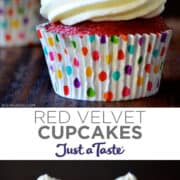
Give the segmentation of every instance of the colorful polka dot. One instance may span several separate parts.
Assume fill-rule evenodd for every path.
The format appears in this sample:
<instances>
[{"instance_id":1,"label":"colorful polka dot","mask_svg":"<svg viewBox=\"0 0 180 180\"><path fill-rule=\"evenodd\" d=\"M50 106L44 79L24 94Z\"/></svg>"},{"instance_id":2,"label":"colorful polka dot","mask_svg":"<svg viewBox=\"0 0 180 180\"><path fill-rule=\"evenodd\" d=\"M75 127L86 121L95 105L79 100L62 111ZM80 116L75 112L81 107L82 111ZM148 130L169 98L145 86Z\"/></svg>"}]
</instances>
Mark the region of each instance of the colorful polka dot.
<instances>
[{"instance_id":1,"label":"colorful polka dot","mask_svg":"<svg viewBox=\"0 0 180 180\"><path fill-rule=\"evenodd\" d=\"M153 52L153 57L156 58L157 58L159 54L159 50L157 49L156 48Z\"/></svg>"},{"instance_id":2,"label":"colorful polka dot","mask_svg":"<svg viewBox=\"0 0 180 180\"><path fill-rule=\"evenodd\" d=\"M122 34L121 36L120 34L120 38L124 41L127 42L128 40L128 35L126 35Z\"/></svg>"},{"instance_id":3,"label":"colorful polka dot","mask_svg":"<svg viewBox=\"0 0 180 180\"><path fill-rule=\"evenodd\" d=\"M102 81L102 82L106 80L107 78L107 73L105 71L101 71L103 72L100 72L98 76L100 81Z\"/></svg>"},{"instance_id":4,"label":"colorful polka dot","mask_svg":"<svg viewBox=\"0 0 180 180\"><path fill-rule=\"evenodd\" d=\"M154 72L156 75L159 71L159 65L157 64L155 64L154 68Z\"/></svg>"},{"instance_id":5,"label":"colorful polka dot","mask_svg":"<svg viewBox=\"0 0 180 180\"><path fill-rule=\"evenodd\" d=\"M125 59L125 55L123 51L124 50L119 50L118 53L118 60L124 60Z\"/></svg>"},{"instance_id":6,"label":"colorful polka dot","mask_svg":"<svg viewBox=\"0 0 180 180\"><path fill-rule=\"evenodd\" d=\"M150 80L147 85L147 90L150 91L153 89L153 84Z\"/></svg>"},{"instance_id":7,"label":"colorful polka dot","mask_svg":"<svg viewBox=\"0 0 180 180\"><path fill-rule=\"evenodd\" d=\"M132 66L128 65L126 65L125 68L125 74L127 75L131 75L132 73Z\"/></svg>"},{"instance_id":8,"label":"colorful polka dot","mask_svg":"<svg viewBox=\"0 0 180 180\"><path fill-rule=\"evenodd\" d=\"M141 55L138 60L138 63L139 65L142 64L143 60L143 57Z\"/></svg>"},{"instance_id":9,"label":"colorful polka dot","mask_svg":"<svg viewBox=\"0 0 180 180\"><path fill-rule=\"evenodd\" d=\"M147 73L151 73L151 64L146 64L145 69L146 74Z\"/></svg>"},{"instance_id":10,"label":"colorful polka dot","mask_svg":"<svg viewBox=\"0 0 180 180\"><path fill-rule=\"evenodd\" d=\"M161 41L163 43L165 43L167 38L167 33L165 31L163 34L162 32Z\"/></svg>"},{"instance_id":11,"label":"colorful polka dot","mask_svg":"<svg viewBox=\"0 0 180 180\"><path fill-rule=\"evenodd\" d=\"M56 34L55 37L55 41L57 42L61 41L60 40L58 36L58 34Z\"/></svg>"},{"instance_id":12,"label":"colorful polka dot","mask_svg":"<svg viewBox=\"0 0 180 180\"><path fill-rule=\"evenodd\" d=\"M118 81L119 80L121 75L119 71L116 71L112 73L112 76L113 80Z\"/></svg>"},{"instance_id":13,"label":"colorful polka dot","mask_svg":"<svg viewBox=\"0 0 180 180\"><path fill-rule=\"evenodd\" d=\"M142 86L144 81L144 78L142 76L138 76L137 83L138 86Z\"/></svg>"},{"instance_id":14,"label":"colorful polka dot","mask_svg":"<svg viewBox=\"0 0 180 180\"><path fill-rule=\"evenodd\" d=\"M12 40L12 36L10 34L6 34L5 37L6 41L11 41Z\"/></svg>"},{"instance_id":15,"label":"colorful polka dot","mask_svg":"<svg viewBox=\"0 0 180 180\"><path fill-rule=\"evenodd\" d=\"M64 52L67 56L68 52L68 51L65 47Z\"/></svg>"},{"instance_id":16,"label":"colorful polka dot","mask_svg":"<svg viewBox=\"0 0 180 180\"><path fill-rule=\"evenodd\" d=\"M17 20L12 20L11 24L12 28L16 29L19 28L20 24L21 23Z\"/></svg>"},{"instance_id":17,"label":"colorful polka dot","mask_svg":"<svg viewBox=\"0 0 180 180\"><path fill-rule=\"evenodd\" d=\"M51 72L54 72L54 68L51 64L49 67L49 68Z\"/></svg>"},{"instance_id":18,"label":"colorful polka dot","mask_svg":"<svg viewBox=\"0 0 180 180\"><path fill-rule=\"evenodd\" d=\"M78 59L76 57L75 59L74 57L73 62L74 67L79 67L80 65L80 63Z\"/></svg>"},{"instance_id":19,"label":"colorful polka dot","mask_svg":"<svg viewBox=\"0 0 180 180\"><path fill-rule=\"evenodd\" d=\"M96 50L95 49L92 53L92 56L94 61L98 61L100 57L100 55L98 51Z\"/></svg>"},{"instance_id":20,"label":"colorful polka dot","mask_svg":"<svg viewBox=\"0 0 180 180\"><path fill-rule=\"evenodd\" d=\"M62 79L63 75L62 71L61 70L57 70L56 72L56 76L60 79Z\"/></svg>"},{"instance_id":21,"label":"colorful polka dot","mask_svg":"<svg viewBox=\"0 0 180 180\"><path fill-rule=\"evenodd\" d=\"M40 40L42 37L42 35L40 30L35 31L37 32L37 36Z\"/></svg>"},{"instance_id":22,"label":"colorful polka dot","mask_svg":"<svg viewBox=\"0 0 180 180\"><path fill-rule=\"evenodd\" d=\"M4 12L4 11L1 7L0 9L0 14L1 16Z\"/></svg>"},{"instance_id":23,"label":"colorful polka dot","mask_svg":"<svg viewBox=\"0 0 180 180\"><path fill-rule=\"evenodd\" d=\"M55 60L54 55L54 53L53 52L49 52L49 56L51 61L54 61Z\"/></svg>"},{"instance_id":24,"label":"colorful polka dot","mask_svg":"<svg viewBox=\"0 0 180 180\"><path fill-rule=\"evenodd\" d=\"M105 44L106 42L106 36L101 36L101 44Z\"/></svg>"},{"instance_id":25,"label":"colorful polka dot","mask_svg":"<svg viewBox=\"0 0 180 180\"><path fill-rule=\"evenodd\" d=\"M113 99L113 93L110 91L106 92L105 92L103 96L105 101L112 101Z\"/></svg>"},{"instance_id":26,"label":"colorful polka dot","mask_svg":"<svg viewBox=\"0 0 180 180\"><path fill-rule=\"evenodd\" d=\"M4 21L0 21L0 29L6 29L8 25L7 26L7 22L3 20Z\"/></svg>"},{"instance_id":27,"label":"colorful polka dot","mask_svg":"<svg viewBox=\"0 0 180 180\"><path fill-rule=\"evenodd\" d=\"M71 44L73 48L76 48L77 46L75 41L72 41Z\"/></svg>"},{"instance_id":28,"label":"colorful polka dot","mask_svg":"<svg viewBox=\"0 0 180 180\"><path fill-rule=\"evenodd\" d=\"M147 51L148 51L149 54L152 50L152 45L153 44L149 43Z\"/></svg>"},{"instance_id":29,"label":"colorful polka dot","mask_svg":"<svg viewBox=\"0 0 180 180\"><path fill-rule=\"evenodd\" d=\"M46 47L43 47L43 51L46 56L48 55L48 51Z\"/></svg>"},{"instance_id":30,"label":"colorful polka dot","mask_svg":"<svg viewBox=\"0 0 180 180\"><path fill-rule=\"evenodd\" d=\"M24 39L25 37L25 33L23 32L19 32L18 36L20 40L21 39Z\"/></svg>"},{"instance_id":31,"label":"colorful polka dot","mask_svg":"<svg viewBox=\"0 0 180 180\"><path fill-rule=\"evenodd\" d=\"M139 40L139 45L142 46L143 45L145 41L145 37L141 37Z\"/></svg>"},{"instance_id":32,"label":"colorful polka dot","mask_svg":"<svg viewBox=\"0 0 180 180\"><path fill-rule=\"evenodd\" d=\"M70 92L69 86L65 85L63 89L64 91L64 95L67 96L71 93Z\"/></svg>"},{"instance_id":33,"label":"colorful polka dot","mask_svg":"<svg viewBox=\"0 0 180 180\"><path fill-rule=\"evenodd\" d=\"M62 54L58 53L57 54L57 58L60 63L62 60Z\"/></svg>"},{"instance_id":34,"label":"colorful polka dot","mask_svg":"<svg viewBox=\"0 0 180 180\"><path fill-rule=\"evenodd\" d=\"M72 75L73 71L73 68L71 66L67 66L66 69L67 76L68 74L69 76Z\"/></svg>"},{"instance_id":35,"label":"colorful polka dot","mask_svg":"<svg viewBox=\"0 0 180 180\"><path fill-rule=\"evenodd\" d=\"M118 36L114 36L116 35L112 36L111 37L111 42L114 44L118 44L119 43L119 39Z\"/></svg>"},{"instance_id":36,"label":"colorful polka dot","mask_svg":"<svg viewBox=\"0 0 180 180\"><path fill-rule=\"evenodd\" d=\"M88 48L87 47L83 47L82 50L83 55L86 56L88 55Z\"/></svg>"},{"instance_id":37,"label":"colorful polka dot","mask_svg":"<svg viewBox=\"0 0 180 180\"><path fill-rule=\"evenodd\" d=\"M86 70L86 75L87 77L91 77L93 73L93 71L91 67L87 67Z\"/></svg>"},{"instance_id":38,"label":"colorful polka dot","mask_svg":"<svg viewBox=\"0 0 180 180\"><path fill-rule=\"evenodd\" d=\"M107 64L110 64L112 61L112 55L110 54L108 55L106 55L105 59Z\"/></svg>"},{"instance_id":39,"label":"colorful polka dot","mask_svg":"<svg viewBox=\"0 0 180 180\"><path fill-rule=\"evenodd\" d=\"M7 13L9 16L13 16L14 11L12 10L14 9L11 8L7 9Z\"/></svg>"},{"instance_id":40,"label":"colorful polka dot","mask_svg":"<svg viewBox=\"0 0 180 180\"><path fill-rule=\"evenodd\" d=\"M75 78L74 81L74 87L76 88L80 88L81 84L80 80L77 78Z\"/></svg>"},{"instance_id":41,"label":"colorful polka dot","mask_svg":"<svg viewBox=\"0 0 180 180\"><path fill-rule=\"evenodd\" d=\"M90 98L92 98L96 96L96 93L94 89L92 88L88 88L87 92L87 96Z\"/></svg>"},{"instance_id":42,"label":"colorful polka dot","mask_svg":"<svg viewBox=\"0 0 180 180\"><path fill-rule=\"evenodd\" d=\"M48 37L48 42L49 46L52 46L50 47L54 46L54 41L52 37Z\"/></svg>"},{"instance_id":43,"label":"colorful polka dot","mask_svg":"<svg viewBox=\"0 0 180 180\"><path fill-rule=\"evenodd\" d=\"M25 11L23 7L18 7L18 11L17 9L18 14L23 15Z\"/></svg>"},{"instance_id":44,"label":"colorful polka dot","mask_svg":"<svg viewBox=\"0 0 180 180\"><path fill-rule=\"evenodd\" d=\"M127 86L123 88L122 95L123 97L127 97L130 96L131 92L130 88L128 88Z\"/></svg>"},{"instance_id":45,"label":"colorful polka dot","mask_svg":"<svg viewBox=\"0 0 180 180\"><path fill-rule=\"evenodd\" d=\"M135 48L135 46L133 45L129 45L127 48L129 54L134 54Z\"/></svg>"},{"instance_id":46,"label":"colorful polka dot","mask_svg":"<svg viewBox=\"0 0 180 180\"><path fill-rule=\"evenodd\" d=\"M23 22L26 26L29 22L29 18L28 17L24 17Z\"/></svg>"},{"instance_id":47,"label":"colorful polka dot","mask_svg":"<svg viewBox=\"0 0 180 180\"><path fill-rule=\"evenodd\" d=\"M94 36L90 36L90 38L89 38L91 43L93 43L95 40L95 36L93 35Z\"/></svg>"}]
</instances>

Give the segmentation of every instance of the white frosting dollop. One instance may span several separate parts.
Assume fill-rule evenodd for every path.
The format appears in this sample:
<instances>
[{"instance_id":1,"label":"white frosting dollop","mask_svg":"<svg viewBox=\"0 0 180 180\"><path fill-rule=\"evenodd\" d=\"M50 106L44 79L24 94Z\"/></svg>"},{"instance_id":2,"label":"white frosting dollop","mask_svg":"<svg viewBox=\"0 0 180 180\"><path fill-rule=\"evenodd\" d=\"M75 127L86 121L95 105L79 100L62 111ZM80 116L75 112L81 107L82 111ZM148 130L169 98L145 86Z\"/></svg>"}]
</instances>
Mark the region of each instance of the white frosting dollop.
<instances>
[{"instance_id":1,"label":"white frosting dollop","mask_svg":"<svg viewBox=\"0 0 180 180\"><path fill-rule=\"evenodd\" d=\"M59 179L53 178L51 177L46 174L44 175L43 175L37 178L37 180L57 180Z\"/></svg>"},{"instance_id":2,"label":"white frosting dollop","mask_svg":"<svg viewBox=\"0 0 180 180\"><path fill-rule=\"evenodd\" d=\"M129 173L124 176L119 177L114 180L137 180L137 179L133 174Z\"/></svg>"},{"instance_id":3,"label":"white frosting dollop","mask_svg":"<svg viewBox=\"0 0 180 180\"><path fill-rule=\"evenodd\" d=\"M41 0L41 7L40 11L41 15L48 19L50 22L59 21L64 24L69 25L74 25L74 24L88 20L97 21L104 21L111 20L109 21L127 20L131 20L137 18L151 18L156 16L162 13L165 7L166 0Z\"/></svg>"}]
</instances>

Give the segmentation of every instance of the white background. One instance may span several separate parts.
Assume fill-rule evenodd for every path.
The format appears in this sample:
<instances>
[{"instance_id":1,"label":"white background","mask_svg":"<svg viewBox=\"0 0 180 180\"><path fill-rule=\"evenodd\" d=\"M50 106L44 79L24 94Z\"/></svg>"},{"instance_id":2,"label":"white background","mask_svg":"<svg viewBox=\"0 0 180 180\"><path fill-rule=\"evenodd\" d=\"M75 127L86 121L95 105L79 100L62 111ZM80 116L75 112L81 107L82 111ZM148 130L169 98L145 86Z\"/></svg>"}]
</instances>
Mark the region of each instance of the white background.
<instances>
[{"instance_id":1,"label":"white background","mask_svg":"<svg viewBox=\"0 0 180 180\"><path fill-rule=\"evenodd\" d=\"M105 155L98 158L94 155L78 156L68 155L63 158L65 160L104 160L174 160L180 160L180 109L173 109L169 108L165 109L144 109L140 108L126 109L119 108L111 109L96 108L92 109L78 109L74 108L70 109L54 109L50 108L46 109L33 109L29 108L17 109L12 108L12 109L6 108L8 109L0 109L0 159L3 160L61 160L55 156L56 148L56 144L61 143L68 143L71 147L75 147L81 142L85 148L96 142L106 142L108 146L112 146L113 143L119 146L123 146L127 152L120 156L109 156ZM91 111L97 110L102 112L107 111L106 117L113 122L110 116L108 117L108 112L131 111L142 110L147 112L143 114L142 129L143 138L139 140L120 140L122 139L114 140L115 139L107 140L82 140L77 137L75 137L70 140L63 139L59 140L49 139L51 140L42 140L38 135L38 129L41 123L35 125L35 111L43 111L68 111L75 120L79 110L82 114ZM79 120L67 123L70 125L78 127L82 125ZM91 126L91 122L87 122L83 125L87 125ZM134 121L139 118L134 115ZM101 121L102 117L96 119L97 121ZM118 125L112 122L111 126ZM102 127L105 126L101 122ZM138 124L138 121L134 123Z\"/></svg>"}]
</instances>

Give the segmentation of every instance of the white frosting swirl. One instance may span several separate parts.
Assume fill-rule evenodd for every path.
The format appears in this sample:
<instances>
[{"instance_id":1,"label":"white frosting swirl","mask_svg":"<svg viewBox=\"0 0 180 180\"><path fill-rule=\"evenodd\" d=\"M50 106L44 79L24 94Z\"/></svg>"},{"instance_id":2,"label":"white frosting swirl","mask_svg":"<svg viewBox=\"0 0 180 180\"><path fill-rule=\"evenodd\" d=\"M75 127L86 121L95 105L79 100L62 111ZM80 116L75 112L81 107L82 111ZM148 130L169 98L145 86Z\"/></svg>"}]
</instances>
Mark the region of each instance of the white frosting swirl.
<instances>
[{"instance_id":1,"label":"white frosting swirl","mask_svg":"<svg viewBox=\"0 0 180 180\"><path fill-rule=\"evenodd\" d=\"M114 180L137 180L137 179L133 174L129 173L124 176L119 177Z\"/></svg>"},{"instance_id":2,"label":"white frosting swirl","mask_svg":"<svg viewBox=\"0 0 180 180\"><path fill-rule=\"evenodd\" d=\"M41 6L40 13L51 22L55 21L59 21L64 24L68 25L72 25L80 22L88 20L99 21L105 21L109 20L113 21L124 20L129 20L137 18L151 18L156 16L162 13L165 7L166 0L41 0Z\"/></svg>"},{"instance_id":3,"label":"white frosting swirl","mask_svg":"<svg viewBox=\"0 0 180 180\"><path fill-rule=\"evenodd\" d=\"M37 178L39 179L36 180L58 180L56 179L51 177L46 174L44 175L43 175Z\"/></svg>"}]
</instances>

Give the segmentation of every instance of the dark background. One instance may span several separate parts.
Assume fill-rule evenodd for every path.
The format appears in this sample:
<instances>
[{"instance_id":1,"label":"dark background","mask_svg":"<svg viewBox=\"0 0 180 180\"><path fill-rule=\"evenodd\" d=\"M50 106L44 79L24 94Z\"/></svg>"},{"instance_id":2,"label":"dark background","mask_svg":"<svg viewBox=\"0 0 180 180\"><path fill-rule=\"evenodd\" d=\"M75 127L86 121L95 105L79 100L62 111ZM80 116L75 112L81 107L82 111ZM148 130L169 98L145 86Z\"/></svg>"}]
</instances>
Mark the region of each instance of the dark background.
<instances>
[{"instance_id":1,"label":"dark background","mask_svg":"<svg viewBox=\"0 0 180 180\"><path fill-rule=\"evenodd\" d=\"M180 2L179 0L167 0L166 9L164 13L165 16L180 16L180 4L179 6Z\"/></svg>"},{"instance_id":2,"label":"dark background","mask_svg":"<svg viewBox=\"0 0 180 180\"><path fill-rule=\"evenodd\" d=\"M59 178L62 180L113 180L117 177L126 174L127 172L131 172L137 176L138 180L180 180L180 162L176 161L32 161L25 161L27 162L19 161L15 161L13 162L9 161L5 161L0 163L0 180L36 180L37 177L43 174L47 173L52 176Z\"/></svg>"}]
</instances>

